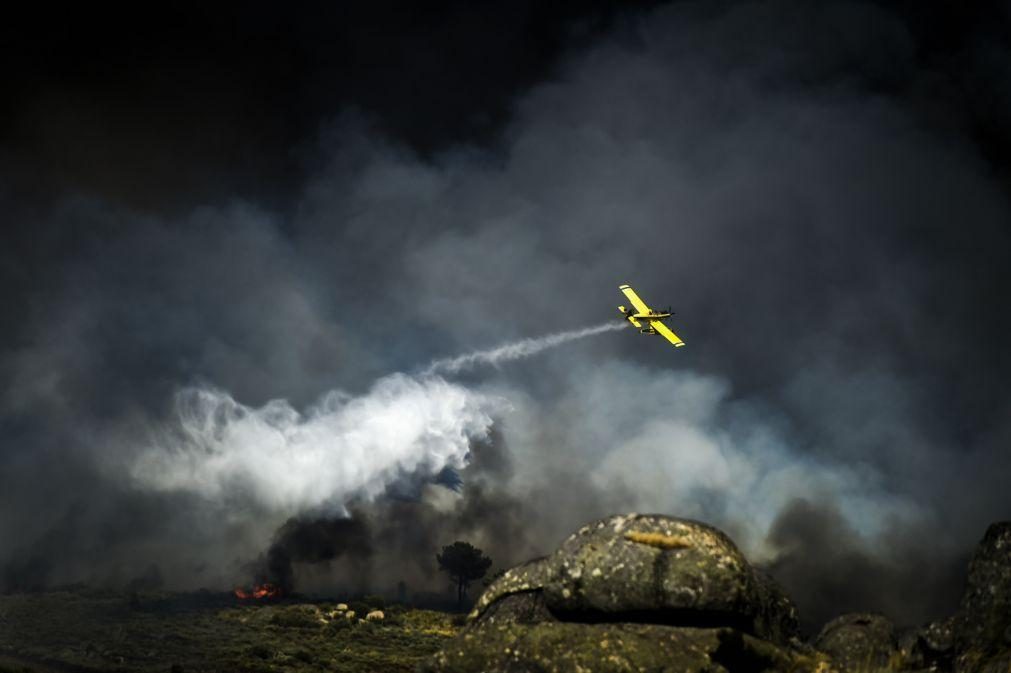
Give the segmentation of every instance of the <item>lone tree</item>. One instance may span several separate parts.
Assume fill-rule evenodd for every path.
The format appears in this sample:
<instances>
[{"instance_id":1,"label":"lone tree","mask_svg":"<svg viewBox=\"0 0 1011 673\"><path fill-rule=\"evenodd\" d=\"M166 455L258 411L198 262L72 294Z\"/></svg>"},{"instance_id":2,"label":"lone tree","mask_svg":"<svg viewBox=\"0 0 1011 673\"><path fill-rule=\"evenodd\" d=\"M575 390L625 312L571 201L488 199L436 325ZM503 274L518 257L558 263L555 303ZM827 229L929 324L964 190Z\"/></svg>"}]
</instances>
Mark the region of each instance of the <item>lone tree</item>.
<instances>
[{"instance_id":1,"label":"lone tree","mask_svg":"<svg viewBox=\"0 0 1011 673\"><path fill-rule=\"evenodd\" d=\"M457 589L458 607L462 607L470 582L481 579L486 574L492 563L491 559L484 555L483 551L466 542L456 541L452 545L444 546L441 553L436 556L440 569L448 574Z\"/></svg>"}]
</instances>

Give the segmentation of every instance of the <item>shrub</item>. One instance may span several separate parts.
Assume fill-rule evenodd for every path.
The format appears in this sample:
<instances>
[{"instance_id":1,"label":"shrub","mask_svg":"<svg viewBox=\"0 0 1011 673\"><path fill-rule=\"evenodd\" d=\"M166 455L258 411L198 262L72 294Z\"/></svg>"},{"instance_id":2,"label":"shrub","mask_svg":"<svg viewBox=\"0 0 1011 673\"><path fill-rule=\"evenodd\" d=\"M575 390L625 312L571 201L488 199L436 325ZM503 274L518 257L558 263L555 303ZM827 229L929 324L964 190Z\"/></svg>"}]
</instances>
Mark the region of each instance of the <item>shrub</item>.
<instances>
[{"instance_id":1,"label":"shrub","mask_svg":"<svg viewBox=\"0 0 1011 673\"><path fill-rule=\"evenodd\" d=\"M250 646L247 651L249 655L260 659L266 659L272 657L272 650L267 646L263 644L255 644Z\"/></svg>"},{"instance_id":2,"label":"shrub","mask_svg":"<svg viewBox=\"0 0 1011 673\"><path fill-rule=\"evenodd\" d=\"M366 595L361 601L370 607L368 611L377 610L384 610L386 603L385 599L377 595Z\"/></svg>"},{"instance_id":3,"label":"shrub","mask_svg":"<svg viewBox=\"0 0 1011 673\"><path fill-rule=\"evenodd\" d=\"M355 621L340 617L327 624L326 631L331 635L333 635L339 632L351 629Z\"/></svg>"},{"instance_id":4,"label":"shrub","mask_svg":"<svg viewBox=\"0 0 1011 673\"><path fill-rule=\"evenodd\" d=\"M278 611L270 618L270 623L277 626L292 628L315 628L321 625L314 609L303 606L291 606Z\"/></svg>"},{"instance_id":5,"label":"shrub","mask_svg":"<svg viewBox=\"0 0 1011 673\"><path fill-rule=\"evenodd\" d=\"M369 611L370 613L370 608L368 604L362 601L353 601L348 604L349 610L354 611L356 615L360 617L364 617Z\"/></svg>"}]
</instances>

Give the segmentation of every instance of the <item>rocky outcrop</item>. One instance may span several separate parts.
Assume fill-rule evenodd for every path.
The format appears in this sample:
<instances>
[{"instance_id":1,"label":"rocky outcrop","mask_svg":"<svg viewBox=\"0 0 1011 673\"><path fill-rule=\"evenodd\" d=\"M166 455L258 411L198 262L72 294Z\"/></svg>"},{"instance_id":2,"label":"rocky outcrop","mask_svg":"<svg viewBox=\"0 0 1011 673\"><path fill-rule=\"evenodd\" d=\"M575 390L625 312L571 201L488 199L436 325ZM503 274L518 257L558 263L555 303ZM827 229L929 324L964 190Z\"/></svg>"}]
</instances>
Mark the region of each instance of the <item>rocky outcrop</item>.
<instances>
[{"instance_id":1,"label":"rocky outcrop","mask_svg":"<svg viewBox=\"0 0 1011 673\"><path fill-rule=\"evenodd\" d=\"M913 670L921 670L950 671L953 665L954 649L954 639L952 626L953 618L932 622L920 628L908 631L900 640L900 654L906 668Z\"/></svg>"},{"instance_id":2,"label":"rocky outcrop","mask_svg":"<svg viewBox=\"0 0 1011 673\"><path fill-rule=\"evenodd\" d=\"M731 540L719 530L698 522L665 516L629 514L596 521L577 530L552 554L509 570L480 597L465 630L421 669L430 673L550 673L645 670L718 673L728 671L855 672L884 671L978 673L1007 673L1011 668L1011 521L991 525L972 557L964 596L956 615L898 635L886 616L867 613L846 614L829 622L808 646L797 640L797 615L792 603L775 583L749 564Z\"/></svg>"},{"instance_id":3,"label":"rocky outcrop","mask_svg":"<svg viewBox=\"0 0 1011 673\"><path fill-rule=\"evenodd\" d=\"M982 671L1011 671L1011 522L998 522L989 527L970 561L966 587L959 609L953 620L952 628L956 653L955 667L958 672Z\"/></svg>"},{"instance_id":4,"label":"rocky outcrop","mask_svg":"<svg viewBox=\"0 0 1011 673\"><path fill-rule=\"evenodd\" d=\"M840 616L825 625L813 643L815 648L829 655L832 660L840 669L848 671L861 671L896 670L900 657L894 627L891 621L882 615L866 613L853 613Z\"/></svg>"},{"instance_id":5,"label":"rocky outcrop","mask_svg":"<svg viewBox=\"0 0 1011 673\"><path fill-rule=\"evenodd\" d=\"M797 634L797 609L772 580L751 566L728 537L715 528L698 522L657 515L631 515L610 517L584 526L570 536L554 554L507 571L481 597L470 619L479 619L483 611L504 595L533 590L543 591L546 606L567 621L618 621L700 626L727 626L782 644Z\"/></svg>"},{"instance_id":6,"label":"rocky outcrop","mask_svg":"<svg viewBox=\"0 0 1011 673\"><path fill-rule=\"evenodd\" d=\"M509 570L485 591L470 616L467 628L427 665L426 671L482 671L486 672L652 670L661 671L814 670L825 661L796 641L797 615L792 603L774 582L751 566L726 534L699 522L658 515L629 514L596 521L574 532L555 553Z\"/></svg>"}]
</instances>

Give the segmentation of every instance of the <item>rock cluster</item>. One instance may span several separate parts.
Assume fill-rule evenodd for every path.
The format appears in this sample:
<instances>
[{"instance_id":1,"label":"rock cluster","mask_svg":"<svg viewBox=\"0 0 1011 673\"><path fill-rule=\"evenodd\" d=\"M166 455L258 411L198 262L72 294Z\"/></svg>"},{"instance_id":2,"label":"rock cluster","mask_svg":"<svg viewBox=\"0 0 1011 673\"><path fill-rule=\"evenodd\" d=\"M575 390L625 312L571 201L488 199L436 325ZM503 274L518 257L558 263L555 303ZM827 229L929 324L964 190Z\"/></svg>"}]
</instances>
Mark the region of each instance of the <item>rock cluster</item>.
<instances>
[{"instance_id":1,"label":"rock cluster","mask_svg":"<svg viewBox=\"0 0 1011 673\"><path fill-rule=\"evenodd\" d=\"M900 634L885 616L867 613L845 614L827 623L808 646L797 639L797 613L791 601L771 579L749 564L731 540L720 531L699 522L665 516L629 514L596 521L576 531L554 553L508 570L481 595L462 633L421 668L427 673L552 673L612 671L670 671L718 673L726 671L780 671L822 673L920 672L957 673L1005 673L1011 669L1011 521L991 525L970 562L966 592L954 616Z\"/></svg>"},{"instance_id":2,"label":"rock cluster","mask_svg":"<svg viewBox=\"0 0 1011 673\"><path fill-rule=\"evenodd\" d=\"M826 624L813 642L815 648L829 655L835 666L843 670L858 671L879 671L894 670L899 665L897 640L893 623L882 615L863 613L852 613L840 616Z\"/></svg>"},{"instance_id":3,"label":"rock cluster","mask_svg":"<svg viewBox=\"0 0 1011 673\"><path fill-rule=\"evenodd\" d=\"M698 522L665 516L629 514L596 521L576 531L554 553L508 571L487 589L479 600L463 633L427 664L426 671L540 672L645 670L656 671L816 670L824 659L797 641L797 613L792 603L773 581L750 565L730 539L716 529Z\"/></svg>"},{"instance_id":4,"label":"rock cluster","mask_svg":"<svg viewBox=\"0 0 1011 673\"><path fill-rule=\"evenodd\" d=\"M848 670L932 671L962 673L1007 673L1011 668L1011 522L999 522L990 526L975 551L969 565L965 591L958 610L953 616L910 631L895 644L890 624L885 618L875 615L844 615L827 625L813 645L832 657L833 665Z\"/></svg>"}]
</instances>

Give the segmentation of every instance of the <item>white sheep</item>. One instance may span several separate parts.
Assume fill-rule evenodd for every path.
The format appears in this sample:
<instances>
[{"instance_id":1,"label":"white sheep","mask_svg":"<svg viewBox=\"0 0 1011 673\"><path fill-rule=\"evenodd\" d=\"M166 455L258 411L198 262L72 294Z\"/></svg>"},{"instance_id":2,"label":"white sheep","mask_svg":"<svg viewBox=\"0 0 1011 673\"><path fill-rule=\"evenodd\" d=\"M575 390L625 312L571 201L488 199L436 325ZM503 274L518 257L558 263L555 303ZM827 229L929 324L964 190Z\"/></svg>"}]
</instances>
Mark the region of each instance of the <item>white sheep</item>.
<instances>
[{"instance_id":1,"label":"white sheep","mask_svg":"<svg viewBox=\"0 0 1011 673\"><path fill-rule=\"evenodd\" d=\"M366 614L366 620L371 622L374 621L382 621L385 617L384 613L380 610L374 610Z\"/></svg>"}]
</instances>

